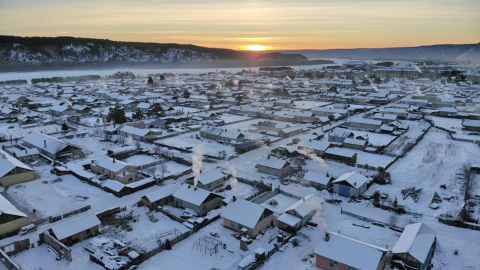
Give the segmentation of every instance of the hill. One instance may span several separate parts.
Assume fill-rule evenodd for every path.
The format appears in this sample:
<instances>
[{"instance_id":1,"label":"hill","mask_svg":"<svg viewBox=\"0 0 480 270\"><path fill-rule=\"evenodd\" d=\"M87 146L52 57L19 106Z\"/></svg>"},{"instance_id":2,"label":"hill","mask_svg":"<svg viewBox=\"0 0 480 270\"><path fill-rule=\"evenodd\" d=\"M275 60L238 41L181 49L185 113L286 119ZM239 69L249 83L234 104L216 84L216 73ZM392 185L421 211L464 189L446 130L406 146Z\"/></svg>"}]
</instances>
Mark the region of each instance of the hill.
<instances>
[{"instance_id":1,"label":"hill","mask_svg":"<svg viewBox=\"0 0 480 270\"><path fill-rule=\"evenodd\" d=\"M286 53L298 53L304 55L309 58L335 58L358 59L398 60L416 60L420 59L431 60L454 61L465 61L469 60L475 62L480 62L480 43L476 44L460 44L456 45L452 44L411 47L381 48L351 49L308 50L282 50L277 52Z\"/></svg>"},{"instance_id":2,"label":"hill","mask_svg":"<svg viewBox=\"0 0 480 270\"><path fill-rule=\"evenodd\" d=\"M76 68L103 68L127 66L132 67L156 67L167 65L189 64L193 67L216 66L251 66L312 64L305 56L297 54L287 54L276 52L244 52L226 49L209 48L186 44L169 44L113 41L109 40L85 38L65 37L34 37L0 36L0 71L30 70Z\"/></svg>"}]
</instances>

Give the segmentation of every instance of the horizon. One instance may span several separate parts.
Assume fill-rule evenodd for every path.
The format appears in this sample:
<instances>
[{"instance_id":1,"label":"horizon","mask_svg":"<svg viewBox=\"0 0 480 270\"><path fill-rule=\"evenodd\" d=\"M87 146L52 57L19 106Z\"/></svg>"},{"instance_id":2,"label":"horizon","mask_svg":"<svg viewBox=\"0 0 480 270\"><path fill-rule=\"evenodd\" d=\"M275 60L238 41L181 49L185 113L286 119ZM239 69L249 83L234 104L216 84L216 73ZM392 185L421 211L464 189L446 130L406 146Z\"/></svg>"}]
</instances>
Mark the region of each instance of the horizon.
<instances>
[{"instance_id":1,"label":"horizon","mask_svg":"<svg viewBox=\"0 0 480 270\"><path fill-rule=\"evenodd\" d=\"M432 46L448 46L469 45L480 44L480 42L466 43L454 43L432 44L426 44L414 46L410 46L398 47L399 46L391 47L366 47L340 48L318 49L306 49L302 48L296 49L276 49L266 48L263 50L241 49L235 49L220 47L212 47L202 46L197 44L187 43L176 43L146 42L140 41L120 40L116 40L101 38L84 37L72 36L27 36L5 35L0 35L0 36L11 36L23 38L60 38L65 37L69 38L90 39L106 40L114 42L139 43L165 44L170 44L189 45L208 48L213 49L226 49L238 51L262 51L266 52L285 51L300 51L331 50L346 50L369 49L384 49L407 48L425 47Z\"/></svg>"},{"instance_id":2,"label":"horizon","mask_svg":"<svg viewBox=\"0 0 480 270\"><path fill-rule=\"evenodd\" d=\"M480 30L480 1L464 0L454 3L446 0L434 1L387 1L370 0L362 1L344 0L332 2L304 0L295 2L286 0L278 1L266 0L237 2L229 0L200 2L192 0L184 0L174 3L163 1L137 1L119 0L88 1L70 0L66 1L48 0L33 3L25 0L0 2L0 28L2 35L52 37L68 36L130 42L190 44L203 47L239 50L309 50L386 48L457 44L477 44Z\"/></svg>"}]
</instances>

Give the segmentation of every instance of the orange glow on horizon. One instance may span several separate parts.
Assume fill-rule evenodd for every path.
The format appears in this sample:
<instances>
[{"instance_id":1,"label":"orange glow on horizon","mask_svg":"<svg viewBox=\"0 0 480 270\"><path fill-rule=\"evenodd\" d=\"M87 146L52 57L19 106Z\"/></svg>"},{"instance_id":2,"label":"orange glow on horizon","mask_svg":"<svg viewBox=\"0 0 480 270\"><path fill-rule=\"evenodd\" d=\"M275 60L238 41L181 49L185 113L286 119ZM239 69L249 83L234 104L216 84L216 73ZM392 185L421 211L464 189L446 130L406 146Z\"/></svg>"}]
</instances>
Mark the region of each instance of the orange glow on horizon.
<instances>
[{"instance_id":1,"label":"orange glow on horizon","mask_svg":"<svg viewBox=\"0 0 480 270\"><path fill-rule=\"evenodd\" d=\"M261 51L270 50L271 48L270 46L256 45L247 45L245 46L241 46L242 50L257 51Z\"/></svg>"}]
</instances>

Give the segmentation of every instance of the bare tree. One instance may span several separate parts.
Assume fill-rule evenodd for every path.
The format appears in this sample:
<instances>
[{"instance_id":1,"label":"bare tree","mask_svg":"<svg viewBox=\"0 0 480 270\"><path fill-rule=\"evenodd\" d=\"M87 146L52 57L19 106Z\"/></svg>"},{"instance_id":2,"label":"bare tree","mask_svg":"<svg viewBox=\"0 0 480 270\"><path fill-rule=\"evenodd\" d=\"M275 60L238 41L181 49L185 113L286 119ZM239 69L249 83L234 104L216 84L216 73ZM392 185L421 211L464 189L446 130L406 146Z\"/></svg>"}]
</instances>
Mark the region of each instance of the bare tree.
<instances>
[{"instance_id":1,"label":"bare tree","mask_svg":"<svg viewBox=\"0 0 480 270\"><path fill-rule=\"evenodd\" d=\"M140 141L136 141L135 144L136 148L139 149L141 148L141 144Z\"/></svg>"},{"instance_id":2,"label":"bare tree","mask_svg":"<svg viewBox=\"0 0 480 270\"><path fill-rule=\"evenodd\" d=\"M164 163L163 163L159 165L158 168L160 172L162 180L164 179L165 175L166 174L170 172L167 167Z\"/></svg>"},{"instance_id":3,"label":"bare tree","mask_svg":"<svg viewBox=\"0 0 480 270\"><path fill-rule=\"evenodd\" d=\"M161 148L159 145L155 145L153 148L154 153L159 154L160 154L162 149Z\"/></svg>"},{"instance_id":4,"label":"bare tree","mask_svg":"<svg viewBox=\"0 0 480 270\"><path fill-rule=\"evenodd\" d=\"M398 221L398 217L396 213L392 213L392 214L388 216L387 221L388 225L392 226L396 226L396 225Z\"/></svg>"}]
</instances>

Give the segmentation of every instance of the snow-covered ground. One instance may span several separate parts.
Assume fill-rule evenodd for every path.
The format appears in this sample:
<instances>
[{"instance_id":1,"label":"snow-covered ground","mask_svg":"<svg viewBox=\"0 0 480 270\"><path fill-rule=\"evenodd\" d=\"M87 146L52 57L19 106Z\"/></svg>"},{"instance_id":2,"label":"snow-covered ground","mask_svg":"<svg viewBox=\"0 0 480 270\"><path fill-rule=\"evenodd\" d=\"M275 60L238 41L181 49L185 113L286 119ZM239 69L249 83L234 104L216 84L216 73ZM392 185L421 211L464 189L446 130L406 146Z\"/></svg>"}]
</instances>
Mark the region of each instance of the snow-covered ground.
<instances>
[{"instance_id":1,"label":"snow-covered ground","mask_svg":"<svg viewBox=\"0 0 480 270\"><path fill-rule=\"evenodd\" d=\"M463 205L464 191L464 185L465 181L462 177L463 167L480 162L480 148L471 143L451 140L446 132L432 128L418 145L404 157L395 162L387 171L391 173L392 179L392 185L370 187L370 192L378 189L398 198L398 203L406 206L414 211L419 211L425 214L435 216L441 213L458 212ZM408 196L404 201L399 191L408 187L422 188L423 189L417 204ZM451 201L444 200L440 205L440 209L434 210L428 207L435 191L443 198L453 196ZM439 187L443 184L447 186L446 191Z\"/></svg>"}]
</instances>

